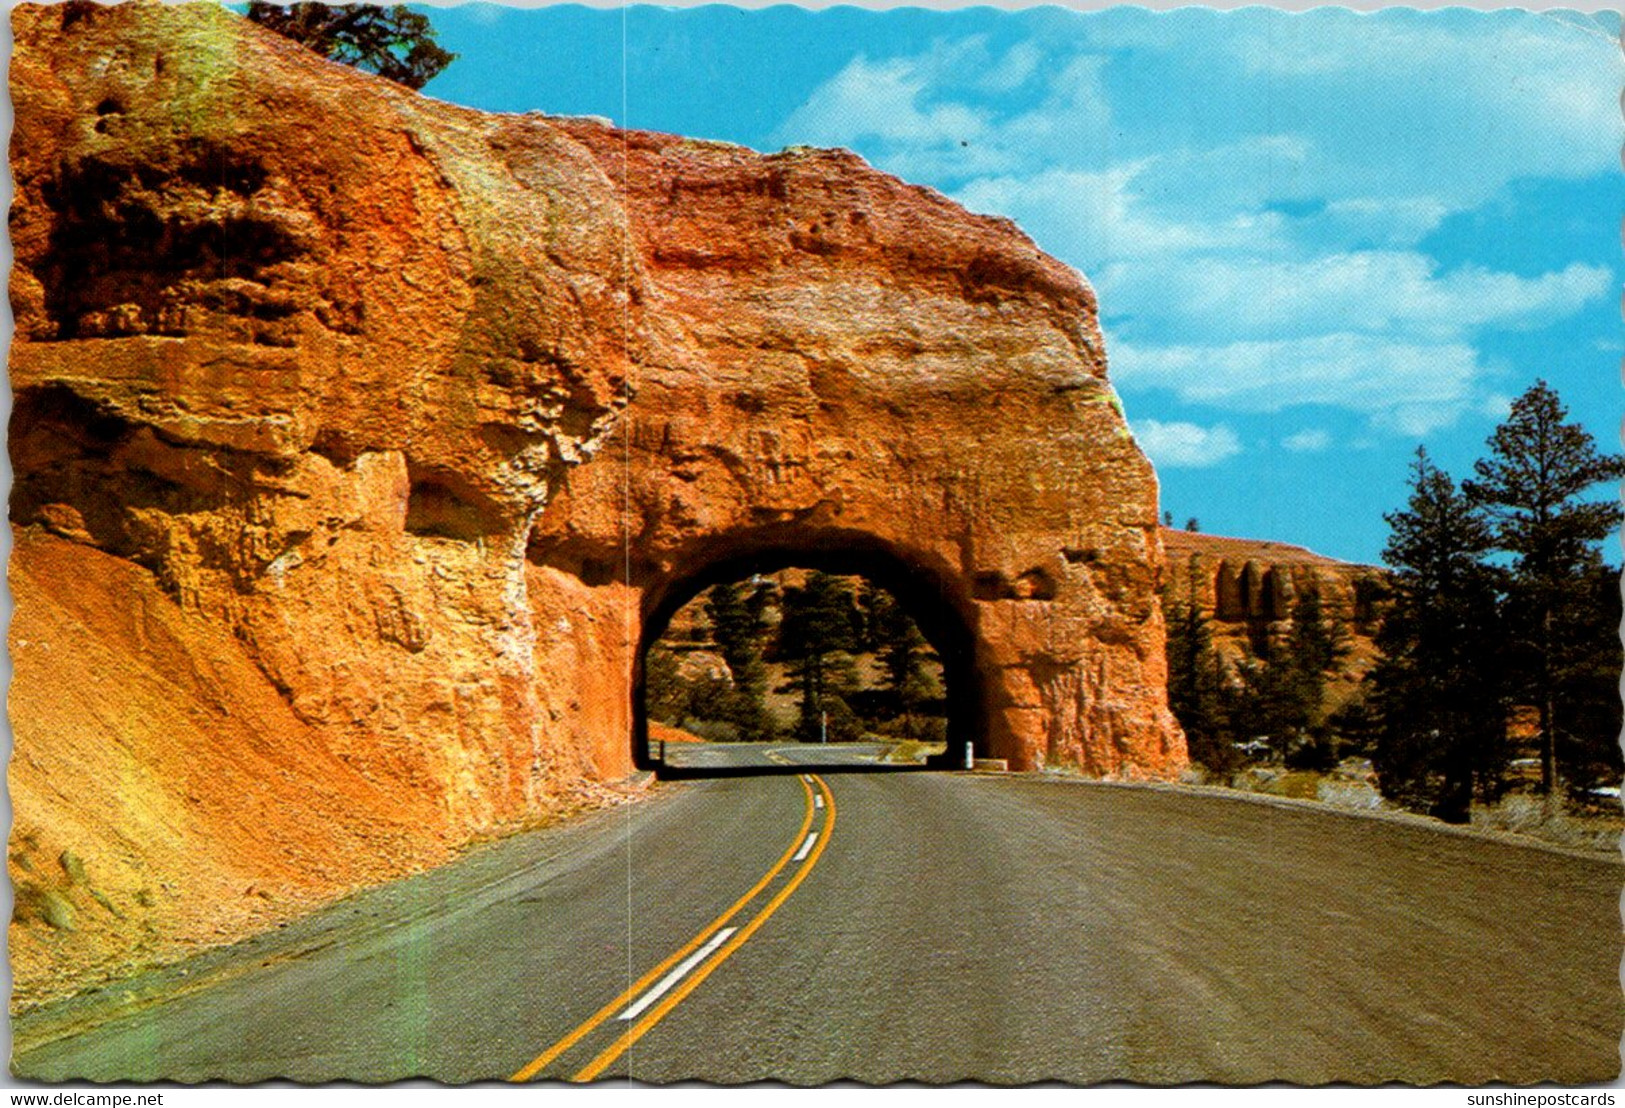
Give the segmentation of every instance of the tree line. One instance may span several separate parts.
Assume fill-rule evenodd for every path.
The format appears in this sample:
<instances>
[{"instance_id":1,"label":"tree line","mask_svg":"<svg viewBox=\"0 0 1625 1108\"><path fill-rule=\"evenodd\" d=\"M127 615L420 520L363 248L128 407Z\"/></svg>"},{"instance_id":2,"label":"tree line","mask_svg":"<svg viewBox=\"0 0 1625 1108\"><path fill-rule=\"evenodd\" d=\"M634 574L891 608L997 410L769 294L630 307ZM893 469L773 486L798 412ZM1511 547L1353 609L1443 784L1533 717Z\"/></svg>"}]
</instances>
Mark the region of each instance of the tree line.
<instances>
[{"instance_id":1,"label":"tree line","mask_svg":"<svg viewBox=\"0 0 1625 1108\"><path fill-rule=\"evenodd\" d=\"M711 586L700 599L703 641L723 662L727 673L684 674L681 657L669 635L652 645L645 656L645 706L650 717L715 740L771 741L787 737L804 742L853 741L870 732L935 741L945 734L945 708L936 655L904 608L889 593L866 580L813 571L798 585L782 586L766 577ZM794 722L783 722L768 706L769 692L794 698Z\"/></svg>"},{"instance_id":2,"label":"tree line","mask_svg":"<svg viewBox=\"0 0 1625 1108\"><path fill-rule=\"evenodd\" d=\"M1185 727L1193 760L1222 776L1264 751L1288 764L1324 769L1351 753L1370 757L1381 793L1397 803L1455 822L1466 822L1473 800L1495 801L1508 786L1509 724L1520 706L1534 709L1543 795L1620 782L1620 575L1597 548L1620 525L1620 504L1590 497L1599 484L1625 476L1625 457L1600 451L1589 433L1571 421L1555 390L1541 380L1520 396L1487 442L1488 453L1459 484L1420 447L1410 468L1407 505L1384 516L1390 532L1383 554L1392 592L1375 639L1380 657L1353 699L1334 715L1325 713L1325 681L1347 648L1347 629L1325 615L1314 592L1297 599L1287 640L1260 643L1259 658L1229 667L1214 648L1207 619L1188 598L1168 598L1169 705Z\"/></svg>"}]
</instances>

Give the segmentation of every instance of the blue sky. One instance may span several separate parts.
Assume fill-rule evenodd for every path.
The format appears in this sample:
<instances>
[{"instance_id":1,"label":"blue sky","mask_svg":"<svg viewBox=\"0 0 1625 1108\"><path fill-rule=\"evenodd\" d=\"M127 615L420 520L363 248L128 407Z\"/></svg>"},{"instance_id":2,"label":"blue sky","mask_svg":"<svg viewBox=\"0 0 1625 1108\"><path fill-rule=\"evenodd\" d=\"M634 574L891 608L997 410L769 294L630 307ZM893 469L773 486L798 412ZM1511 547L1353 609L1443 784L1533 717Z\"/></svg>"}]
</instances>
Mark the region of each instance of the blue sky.
<instances>
[{"instance_id":1,"label":"blue sky","mask_svg":"<svg viewBox=\"0 0 1625 1108\"><path fill-rule=\"evenodd\" d=\"M1140 442L1157 464L1165 508L1211 532L1286 540L1343 558L1376 562L1388 531L1381 514L1403 504L1409 459L1420 442L1457 478L1467 474L1510 399L1543 375L1606 448L1617 447L1620 410L1620 68L1615 15L1454 11L1109 11L733 8L513 9L481 4L429 11L443 44L462 55L425 93L487 110L603 115L622 125L729 141L769 152L791 144L850 147L881 169L940 190L974 210L1011 216L1046 250L1080 270L1098 290L1113 379Z\"/></svg>"}]
</instances>

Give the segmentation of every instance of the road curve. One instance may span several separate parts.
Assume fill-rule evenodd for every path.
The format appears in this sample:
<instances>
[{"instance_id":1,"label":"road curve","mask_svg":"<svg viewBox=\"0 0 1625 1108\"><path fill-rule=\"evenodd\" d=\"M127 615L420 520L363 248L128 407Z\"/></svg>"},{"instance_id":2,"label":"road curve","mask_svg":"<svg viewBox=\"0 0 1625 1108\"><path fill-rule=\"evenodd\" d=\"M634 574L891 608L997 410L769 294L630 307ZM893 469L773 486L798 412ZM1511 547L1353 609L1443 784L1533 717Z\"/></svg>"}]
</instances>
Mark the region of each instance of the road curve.
<instances>
[{"instance_id":1,"label":"road curve","mask_svg":"<svg viewBox=\"0 0 1625 1108\"><path fill-rule=\"evenodd\" d=\"M658 798L496 844L439 871L364 893L274 934L19 1022L13 1072L40 1080L393 1080L421 1074L453 1083L515 1076L667 960L662 981L695 957L672 960L690 942L713 947L638 1014L670 1010L594 1075L648 1081L1105 1081L1595 1082L1619 1073L1620 865L1393 821L1173 791L1037 778L922 773L719 779L666 787ZM629 1025L617 1010L532 1076L557 1081L583 1073ZM761 890L719 928L716 919L766 877ZM125 993L137 1000L122 1017L106 1013ZM772 917L750 924L777 897Z\"/></svg>"},{"instance_id":2,"label":"road curve","mask_svg":"<svg viewBox=\"0 0 1625 1108\"><path fill-rule=\"evenodd\" d=\"M821 744L785 742L748 743L740 742L720 743L667 743L663 749L662 763L675 769L695 771L745 769L771 769L776 766L794 765L814 769L818 767L873 767L880 762L881 756L892 749L892 744L877 742L858 742Z\"/></svg>"}]
</instances>

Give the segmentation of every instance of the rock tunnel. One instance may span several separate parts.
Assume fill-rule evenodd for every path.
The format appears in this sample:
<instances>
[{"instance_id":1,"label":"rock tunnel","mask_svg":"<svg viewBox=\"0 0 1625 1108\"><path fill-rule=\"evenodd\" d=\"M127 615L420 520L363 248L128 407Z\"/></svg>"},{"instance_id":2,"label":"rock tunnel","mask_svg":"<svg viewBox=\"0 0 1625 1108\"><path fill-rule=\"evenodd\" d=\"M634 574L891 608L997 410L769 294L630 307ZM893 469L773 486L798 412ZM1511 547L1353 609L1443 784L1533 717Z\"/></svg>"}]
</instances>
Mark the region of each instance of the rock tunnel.
<instances>
[{"instance_id":1,"label":"rock tunnel","mask_svg":"<svg viewBox=\"0 0 1625 1108\"><path fill-rule=\"evenodd\" d=\"M645 133L627 136L594 123L564 124L624 187L629 230L644 281L645 356L628 369L628 405L592 459L563 473L528 542L532 560L582 580L614 578L632 592L631 668L664 619L701 586L750 564L845 565L882 581L956 652L952 728L963 728L978 753L1024 768L1067 765L1097 775L1160 778L1184 765L1184 739L1166 706L1156 481L1109 384L1093 293L1074 271L1041 253L1011 222L971 215L940 196L876 172L847 152L794 150L775 155ZM634 707L629 729L641 758L643 726Z\"/></svg>"},{"instance_id":2,"label":"rock tunnel","mask_svg":"<svg viewBox=\"0 0 1625 1108\"><path fill-rule=\"evenodd\" d=\"M793 148L773 154L578 120L471 112L321 59L216 5L23 5L13 13L12 408L12 802L44 859L66 850L119 868L110 888L178 887L198 909L277 873L292 902L430 863L471 838L619 799L643 748L637 716L640 650L674 604L717 575L786 561L861 570L903 598L951 666L953 733L1015 768L1066 767L1089 775L1170 778L1186 764L1185 740L1167 708L1156 480L1110 388L1092 290L1007 221L979 216L839 151ZM25 989L48 977L55 948L35 944L13 960ZM168 813L162 831L132 835L106 815ZM127 943L146 946L145 917L121 925Z\"/></svg>"},{"instance_id":3,"label":"rock tunnel","mask_svg":"<svg viewBox=\"0 0 1625 1108\"><path fill-rule=\"evenodd\" d=\"M640 638L633 664L631 745L634 763L645 769L664 769L651 751L647 726L644 665L649 646L664 634L673 615L708 586L794 567L862 577L890 594L908 613L941 660L948 712L947 751L941 763L963 766L965 750L980 756L988 754L988 718L983 697L985 682L977 668L978 652L969 593L963 582L940 566L924 565L864 533L830 529L768 528L716 541L713 555L681 567L644 593Z\"/></svg>"},{"instance_id":4,"label":"rock tunnel","mask_svg":"<svg viewBox=\"0 0 1625 1108\"><path fill-rule=\"evenodd\" d=\"M948 689L950 740L1020 768L1068 766L1104 776L1162 776L1183 762L1183 740L1165 710L1156 529L1122 523L1144 491L1124 484L1149 476L1104 382L1092 378L1060 388L991 387L984 368L922 382L883 364L866 369L853 364L839 393L796 397L793 403L744 403L732 375L692 377L679 389L647 380L596 458L568 472L528 541L531 564L574 598L565 603L626 627L628 687L604 693L627 704L630 756L648 764L640 660L676 610L709 584L793 565L867 577L900 599L943 658ZM983 413L1002 408L1039 424L989 423Z\"/></svg>"},{"instance_id":5,"label":"rock tunnel","mask_svg":"<svg viewBox=\"0 0 1625 1108\"><path fill-rule=\"evenodd\" d=\"M201 641L220 631L299 731L371 781L399 783L431 804L451 836L530 818L581 782L615 780L640 759L640 649L673 605L718 574L782 562L851 567L885 581L952 661L955 732L1014 768L1067 767L1100 777L1173 777L1186 762L1183 736L1167 708L1156 480L1111 389L1093 290L1014 226L877 171L847 151L792 148L773 154L574 119L474 113L319 60L222 9L67 5L21 9L14 67L13 502L20 566L58 564L62 543L145 575ZM20 750L49 765L52 721L14 717ZM237 234L264 248L224 261L207 244ZM159 226L189 250L151 265ZM76 582L44 575L57 605L70 603Z\"/></svg>"}]
</instances>

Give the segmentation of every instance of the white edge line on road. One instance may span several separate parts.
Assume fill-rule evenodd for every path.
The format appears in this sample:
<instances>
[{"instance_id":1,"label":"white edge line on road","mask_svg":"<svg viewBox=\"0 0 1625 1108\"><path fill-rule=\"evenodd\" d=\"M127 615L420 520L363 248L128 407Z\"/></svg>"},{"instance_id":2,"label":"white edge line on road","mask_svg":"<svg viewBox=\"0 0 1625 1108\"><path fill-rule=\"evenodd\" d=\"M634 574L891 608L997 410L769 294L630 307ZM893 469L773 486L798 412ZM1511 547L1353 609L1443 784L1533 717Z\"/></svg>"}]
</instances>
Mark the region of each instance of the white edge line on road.
<instances>
[{"instance_id":1,"label":"white edge line on road","mask_svg":"<svg viewBox=\"0 0 1625 1108\"><path fill-rule=\"evenodd\" d=\"M815 795L814 800L814 805L815 809L820 809L824 807L824 804L822 795Z\"/></svg>"},{"instance_id":2,"label":"white edge line on road","mask_svg":"<svg viewBox=\"0 0 1625 1108\"><path fill-rule=\"evenodd\" d=\"M792 861L800 861L804 860L811 850L818 838L819 833L815 831L808 834L806 839L798 851L793 857Z\"/></svg>"},{"instance_id":3,"label":"white edge line on road","mask_svg":"<svg viewBox=\"0 0 1625 1108\"><path fill-rule=\"evenodd\" d=\"M720 930L698 950L692 954L672 970L656 985L616 1018L620 1021L629 1021L635 1019L646 1009L674 986L698 964L711 954L737 931L737 926Z\"/></svg>"}]
</instances>

